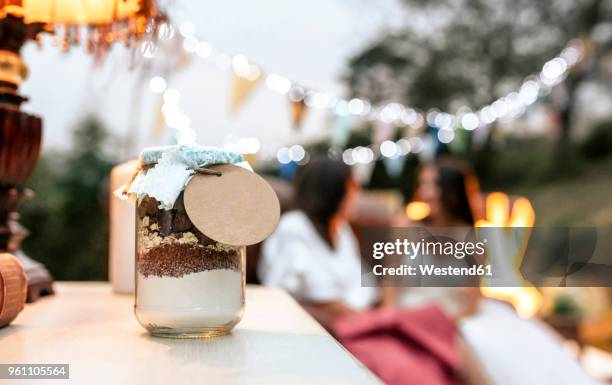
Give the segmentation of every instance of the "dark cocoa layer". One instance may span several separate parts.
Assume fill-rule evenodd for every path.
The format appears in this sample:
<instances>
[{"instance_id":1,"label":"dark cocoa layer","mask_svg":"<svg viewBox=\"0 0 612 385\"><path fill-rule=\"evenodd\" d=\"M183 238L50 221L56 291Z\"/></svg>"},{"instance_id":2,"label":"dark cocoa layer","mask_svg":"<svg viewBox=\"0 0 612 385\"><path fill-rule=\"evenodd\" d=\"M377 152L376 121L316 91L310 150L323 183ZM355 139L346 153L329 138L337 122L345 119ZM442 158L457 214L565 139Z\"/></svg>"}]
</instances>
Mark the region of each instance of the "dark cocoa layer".
<instances>
[{"instance_id":1,"label":"dark cocoa layer","mask_svg":"<svg viewBox=\"0 0 612 385\"><path fill-rule=\"evenodd\" d=\"M138 272L146 277L151 276L181 277L187 274L210 270L225 269L240 271L240 253L236 250L229 251L189 244L171 243L166 244L161 244L143 252L139 255L138 262Z\"/></svg>"}]
</instances>

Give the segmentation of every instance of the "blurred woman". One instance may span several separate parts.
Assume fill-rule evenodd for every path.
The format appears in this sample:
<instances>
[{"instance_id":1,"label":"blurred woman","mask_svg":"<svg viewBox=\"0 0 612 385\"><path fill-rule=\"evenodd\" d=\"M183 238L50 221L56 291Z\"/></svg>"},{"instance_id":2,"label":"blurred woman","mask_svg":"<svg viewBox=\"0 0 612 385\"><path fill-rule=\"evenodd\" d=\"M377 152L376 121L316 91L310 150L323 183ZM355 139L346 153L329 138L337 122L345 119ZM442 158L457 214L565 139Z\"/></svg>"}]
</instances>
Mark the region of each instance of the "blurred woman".
<instances>
[{"instance_id":1,"label":"blurred woman","mask_svg":"<svg viewBox=\"0 0 612 385\"><path fill-rule=\"evenodd\" d=\"M357 241L346 219L346 215L358 190L358 185L351 175L351 169L343 163L325 158L312 160L297 173L295 187L295 198L298 209L284 214L281 219L276 231L264 243L258 271L262 284L269 286L281 287L296 297L319 322L328 328L337 317L370 307L378 300L375 288L362 288L360 280L361 268Z\"/></svg>"},{"instance_id":2,"label":"blurred woman","mask_svg":"<svg viewBox=\"0 0 612 385\"><path fill-rule=\"evenodd\" d=\"M478 204L479 198L479 191L478 182L474 173L468 166L450 158L444 158L433 164L429 164L422 167L419 173L415 195L416 199L423 201L429 205L431 211L427 221L428 226L446 227L455 226L473 226L476 216L480 217L481 208Z\"/></svg>"},{"instance_id":3,"label":"blurred woman","mask_svg":"<svg viewBox=\"0 0 612 385\"><path fill-rule=\"evenodd\" d=\"M509 304L479 296L479 287L404 287L400 288L385 288L384 304L406 307L418 307L433 303L440 305L452 317L457 320L457 327L468 357L473 357L485 374L485 381L495 385L518 385L531 384L548 385L597 384L583 370L562 345L561 339L547 326L537 319L521 319ZM426 202L431 210L429 217L425 222L424 226L447 227L450 232L454 226L472 227L482 211L480 204L481 198L476 178L470 168L453 159L445 159L423 167L419 173L415 198ZM397 226L415 226L404 217L396 222Z\"/></svg>"},{"instance_id":4,"label":"blurred woman","mask_svg":"<svg viewBox=\"0 0 612 385\"><path fill-rule=\"evenodd\" d=\"M427 203L430 209L430 213L424 224L417 224L411 221L403 214L396 218L394 225L400 227L425 226L429 227L444 228L444 235L452 235L457 239L463 236L466 228L471 228L480 216L481 208L479 204L480 198L478 183L474 173L469 166L451 158L443 158L435 163L424 165L419 171L415 199ZM480 295L479 287L384 287L383 301L387 305L395 305L415 307L431 304L436 304L442 307L450 317L458 319L471 314L476 310ZM448 259L441 261L444 266L450 265ZM465 261L456 261L462 264Z\"/></svg>"}]
</instances>

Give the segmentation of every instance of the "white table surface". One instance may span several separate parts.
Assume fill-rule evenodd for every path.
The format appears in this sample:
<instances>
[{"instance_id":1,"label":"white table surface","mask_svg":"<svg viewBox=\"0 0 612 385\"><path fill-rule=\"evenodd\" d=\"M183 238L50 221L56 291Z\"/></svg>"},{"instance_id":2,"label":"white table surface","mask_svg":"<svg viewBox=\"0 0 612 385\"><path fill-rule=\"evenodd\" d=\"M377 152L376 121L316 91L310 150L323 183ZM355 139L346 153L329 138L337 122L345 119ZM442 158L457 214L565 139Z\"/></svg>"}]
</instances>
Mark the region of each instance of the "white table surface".
<instances>
[{"instance_id":1,"label":"white table surface","mask_svg":"<svg viewBox=\"0 0 612 385\"><path fill-rule=\"evenodd\" d=\"M112 294L110 287L107 283L56 283L57 294L28 305L11 326L0 329L0 363L70 363L70 380L0 380L4 384L143 384L152 385L197 384L212 385L235 384L309 384L380 384L379 380L358 362L345 350L287 294L281 291L253 286L247 288L246 311L243 320L230 335L213 339L180 340L150 337L133 316L133 296Z\"/></svg>"}]
</instances>

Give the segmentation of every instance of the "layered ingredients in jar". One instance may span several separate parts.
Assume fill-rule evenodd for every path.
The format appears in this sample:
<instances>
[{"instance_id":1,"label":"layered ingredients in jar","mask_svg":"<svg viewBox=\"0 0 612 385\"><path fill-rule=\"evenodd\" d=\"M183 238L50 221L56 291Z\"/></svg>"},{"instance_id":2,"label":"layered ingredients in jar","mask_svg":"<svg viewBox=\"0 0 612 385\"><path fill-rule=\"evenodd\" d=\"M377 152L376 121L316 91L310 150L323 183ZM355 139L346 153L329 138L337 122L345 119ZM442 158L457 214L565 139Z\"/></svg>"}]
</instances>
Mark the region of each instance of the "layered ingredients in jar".
<instances>
[{"instance_id":1,"label":"layered ingredients in jar","mask_svg":"<svg viewBox=\"0 0 612 385\"><path fill-rule=\"evenodd\" d=\"M156 199L146 195L137 201L137 231L136 260L137 290L136 297L137 317L144 326L151 331L159 333L166 329L182 329L188 332L197 325L213 328L218 327L231 327L240 320L244 301L243 291L244 279L243 274L244 248L221 244L205 236L191 222L185 210L182 193L171 209L162 209Z\"/></svg>"}]
</instances>

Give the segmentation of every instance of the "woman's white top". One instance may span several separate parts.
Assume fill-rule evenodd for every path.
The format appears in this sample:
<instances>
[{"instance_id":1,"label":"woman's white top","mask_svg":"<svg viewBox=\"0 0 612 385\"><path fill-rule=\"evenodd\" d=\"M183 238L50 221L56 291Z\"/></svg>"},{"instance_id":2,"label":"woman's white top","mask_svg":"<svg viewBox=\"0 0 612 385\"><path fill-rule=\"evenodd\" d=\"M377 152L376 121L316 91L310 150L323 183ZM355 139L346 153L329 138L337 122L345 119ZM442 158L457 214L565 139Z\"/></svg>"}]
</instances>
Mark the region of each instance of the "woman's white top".
<instances>
[{"instance_id":1,"label":"woman's white top","mask_svg":"<svg viewBox=\"0 0 612 385\"><path fill-rule=\"evenodd\" d=\"M258 268L259 277L264 285L283 288L300 300L314 303L340 301L356 309L364 309L374 304L377 299L377 292L375 288L361 286L361 267L356 237L347 223L342 223L337 232L333 249L324 241L306 215L300 211L292 211L283 215L276 230L263 244L262 253Z\"/></svg>"}]
</instances>

